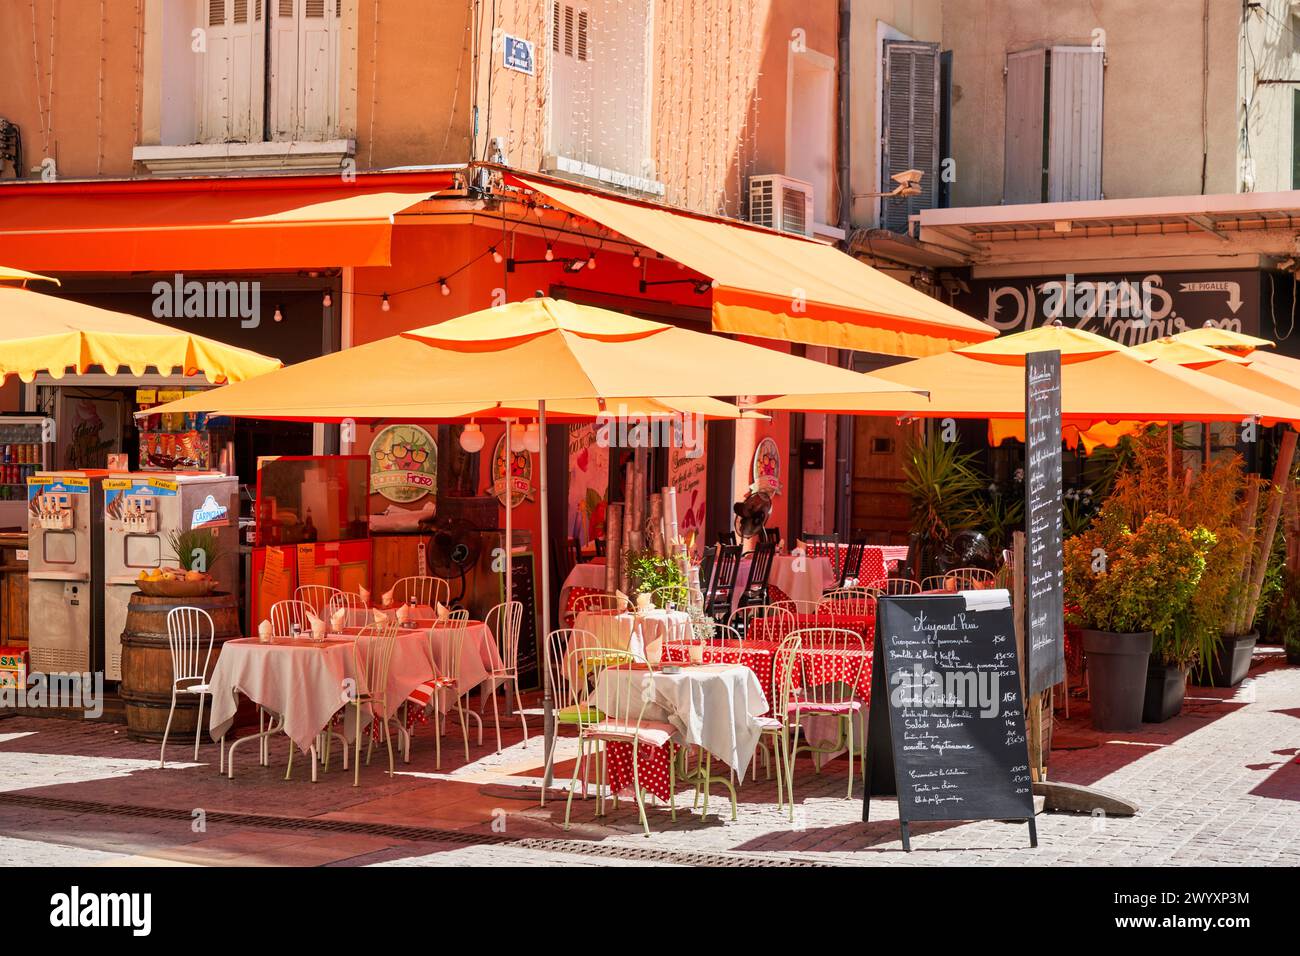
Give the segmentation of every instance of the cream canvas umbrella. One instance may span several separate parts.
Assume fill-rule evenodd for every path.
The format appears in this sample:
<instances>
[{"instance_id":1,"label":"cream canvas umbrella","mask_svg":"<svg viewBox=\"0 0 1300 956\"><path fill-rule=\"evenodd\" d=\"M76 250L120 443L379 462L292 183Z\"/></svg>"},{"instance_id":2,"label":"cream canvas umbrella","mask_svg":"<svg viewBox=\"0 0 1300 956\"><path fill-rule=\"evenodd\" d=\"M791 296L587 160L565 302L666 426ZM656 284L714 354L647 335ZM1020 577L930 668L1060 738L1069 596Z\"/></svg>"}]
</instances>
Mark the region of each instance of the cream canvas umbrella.
<instances>
[{"instance_id":1,"label":"cream canvas umbrella","mask_svg":"<svg viewBox=\"0 0 1300 956\"><path fill-rule=\"evenodd\" d=\"M771 349L565 301L539 297L477 312L283 368L276 372L151 409L154 414L187 411L219 412L226 415L319 421L439 418L450 405L472 410L535 403L539 428L544 436L549 407L565 401L605 403L655 396L658 401L715 396L853 392L924 392L924 386L900 385L879 376L865 384L859 374ZM549 532L546 441L539 447L544 706L548 755L555 731L546 638L550 630Z\"/></svg>"}]
</instances>

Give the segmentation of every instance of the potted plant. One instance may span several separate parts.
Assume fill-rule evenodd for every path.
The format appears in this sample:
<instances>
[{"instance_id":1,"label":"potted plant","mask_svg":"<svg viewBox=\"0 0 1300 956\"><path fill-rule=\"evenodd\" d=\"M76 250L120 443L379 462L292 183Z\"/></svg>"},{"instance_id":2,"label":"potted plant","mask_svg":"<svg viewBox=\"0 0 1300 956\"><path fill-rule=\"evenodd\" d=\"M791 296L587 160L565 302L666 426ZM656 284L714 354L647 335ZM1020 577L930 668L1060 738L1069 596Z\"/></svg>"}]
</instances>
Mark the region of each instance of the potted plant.
<instances>
[{"instance_id":1,"label":"potted plant","mask_svg":"<svg viewBox=\"0 0 1300 956\"><path fill-rule=\"evenodd\" d=\"M1093 727L1108 731L1128 731L1140 727L1151 654L1157 637L1167 648L1171 630L1190 602L1206 562L1192 534L1167 514L1149 513L1136 529L1130 529L1118 509L1103 507L1090 528L1065 542L1065 596L1070 622L1080 626L1088 665Z\"/></svg>"},{"instance_id":2,"label":"potted plant","mask_svg":"<svg viewBox=\"0 0 1300 956\"><path fill-rule=\"evenodd\" d=\"M980 493L986 483L974 465L974 453L961 453L956 442L918 440L909 447L904 468L904 479L901 488L910 498L911 532L919 537L923 548L918 575L933 567L935 556L942 553L957 533L977 527L980 515Z\"/></svg>"},{"instance_id":3,"label":"potted plant","mask_svg":"<svg viewBox=\"0 0 1300 956\"><path fill-rule=\"evenodd\" d=\"M211 529L173 530L168 538L180 569L158 568L148 572L142 571L135 583L145 595L157 597L187 597L206 596L214 591L218 583L208 572L223 556L224 550L216 534Z\"/></svg>"},{"instance_id":4,"label":"potted plant","mask_svg":"<svg viewBox=\"0 0 1300 956\"><path fill-rule=\"evenodd\" d=\"M625 554L625 560L630 586L634 596L645 595L649 597L662 588L672 588L675 593L679 587L684 595L687 591L689 583L676 559L647 550L637 551L628 550Z\"/></svg>"}]
</instances>

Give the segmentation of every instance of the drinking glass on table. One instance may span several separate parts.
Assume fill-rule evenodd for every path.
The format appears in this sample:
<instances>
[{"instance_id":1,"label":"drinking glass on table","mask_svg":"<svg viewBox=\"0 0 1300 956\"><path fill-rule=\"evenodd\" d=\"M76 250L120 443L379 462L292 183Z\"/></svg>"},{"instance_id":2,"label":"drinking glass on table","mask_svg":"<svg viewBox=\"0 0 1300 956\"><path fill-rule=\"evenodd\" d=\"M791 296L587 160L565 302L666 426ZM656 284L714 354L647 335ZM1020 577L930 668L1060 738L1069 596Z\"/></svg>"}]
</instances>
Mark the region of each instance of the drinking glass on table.
<instances>
[{"instance_id":1,"label":"drinking glass on table","mask_svg":"<svg viewBox=\"0 0 1300 956\"><path fill-rule=\"evenodd\" d=\"M704 643L698 640L694 640L690 642L688 649L689 659L692 664L702 664L704 661Z\"/></svg>"}]
</instances>

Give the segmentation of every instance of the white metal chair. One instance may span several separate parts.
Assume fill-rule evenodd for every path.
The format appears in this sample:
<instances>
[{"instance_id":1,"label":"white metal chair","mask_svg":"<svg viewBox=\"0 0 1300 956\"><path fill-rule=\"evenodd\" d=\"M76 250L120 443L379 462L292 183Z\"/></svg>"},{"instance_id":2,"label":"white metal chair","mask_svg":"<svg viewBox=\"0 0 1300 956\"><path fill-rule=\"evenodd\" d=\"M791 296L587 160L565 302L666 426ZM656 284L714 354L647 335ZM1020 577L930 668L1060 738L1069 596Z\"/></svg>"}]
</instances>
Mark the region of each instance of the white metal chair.
<instances>
[{"instance_id":1,"label":"white metal chair","mask_svg":"<svg viewBox=\"0 0 1300 956\"><path fill-rule=\"evenodd\" d=\"M761 627L757 628L764 640L780 641L795 628L796 621L795 614L785 602L772 604L754 605L738 608L731 614L728 624L735 630L739 632L743 639L752 639L755 635L755 621L761 621Z\"/></svg>"},{"instance_id":2,"label":"white metal chair","mask_svg":"<svg viewBox=\"0 0 1300 956\"><path fill-rule=\"evenodd\" d=\"M389 727L387 691L390 666L398 632L397 621L389 621L382 624L364 626L353 643L354 672L357 680L356 691L346 705L355 707L354 776L354 787L359 786L361 735L367 736L367 764L369 763L374 737L371 725L380 721L388 754L389 776L395 772L394 758ZM363 704L369 710L370 720L362 720ZM346 745L344 751L344 765L347 770ZM290 771L292 766L292 748L290 754ZM328 771L328 750L325 764Z\"/></svg>"},{"instance_id":3,"label":"white metal chair","mask_svg":"<svg viewBox=\"0 0 1300 956\"><path fill-rule=\"evenodd\" d=\"M574 655L582 648L596 645L596 635L588 630L572 628L553 629L547 637L547 653L546 666L549 673L557 735L560 727L579 727L583 722L587 686L586 675L580 674ZM551 750L545 754L543 777L548 776L554 764L554 740ZM584 796L590 768L585 768L585 758L581 755L578 762L584 764ZM583 702L574 703L575 684L579 684ZM542 787L540 805L545 806L546 790ZM585 722L593 722L594 717Z\"/></svg>"},{"instance_id":4,"label":"white metal chair","mask_svg":"<svg viewBox=\"0 0 1300 956\"><path fill-rule=\"evenodd\" d=\"M398 580L390 591L384 594L386 602L397 605L412 603L435 608L440 604L450 606L450 584L445 579L421 575L404 577Z\"/></svg>"},{"instance_id":5,"label":"white metal chair","mask_svg":"<svg viewBox=\"0 0 1300 956\"><path fill-rule=\"evenodd\" d=\"M430 655L434 668L433 676L410 693L406 703L430 708L434 716L435 766L440 768L440 737L447 727L441 716L441 700L444 695L449 697L449 707L456 707L462 728L466 761L470 760L466 710L461 699L469 691L462 686L461 665L468 622L468 610L456 609L447 620L430 622ZM478 714L469 709L468 715L479 723L479 745L482 745L482 721Z\"/></svg>"},{"instance_id":6,"label":"white metal chair","mask_svg":"<svg viewBox=\"0 0 1300 956\"><path fill-rule=\"evenodd\" d=\"M790 759L790 707L796 675L796 662L802 643L802 631L793 631L782 640L773 659L773 696L771 716L761 716L756 718L761 730L761 741L769 743L774 754L777 772L778 809L785 803L785 793L789 792L790 816L793 821L793 765Z\"/></svg>"},{"instance_id":7,"label":"white metal chair","mask_svg":"<svg viewBox=\"0 0 1300 956\"><path fill-rule=\"evenodd\" d=\"M331 618L340 608L345 610L345 626L352 627L364 627L372 623L372 611L358 593L340 591L331 597L328 613Z\"/></svg>"},{"instance_id":8,"label":"white metal chair","mask_svg":"<svg viewBox=\"0 0 1300 956\"><path fill-rule=\"evenodd\" d=\"M298 586L295 591L294 599L307 604L318 618L327 620L335 596L343 594L340 589L326 585L313 584Z\"/></svg>"},{"instance_id":9,"label":"white metal chair","mask_svg":"<svg viewBox=\"0 0 1300 956\"><path fill-rule=\"evenodd\" d=\"M872 591L878 596L882 595L893 596L916 594L922 590L921 584L913 579L898 577L878 578L865 586L866 590Z\"/></svg>"},{"instance_id":10,"label":"white metal chair","mask_svg":"<svg viewBox=\"0 0 1300 956\"><path fill-rule=\"evenodd\" d=\"M586 594L574 598L571 604L571 611L575 620L579 614L589 611L612 611L623 612L631 609L631 604L629 600L614 593L606 592Z\"/></svg>"},{"instance_id":11,"label":"white metal chair","mask_svg":"<svg viewBox=\"0 0 1300 956\"><path fill-rule=\"evenodd\" d=\"M855 617L870 617L874 612L876 594L871 589L862 587L848 587L830 590L824 593L817 613L833 621L840 618Z\"/></svg>"},{"instance_id":12,"label":"white metal chair","mask_svg":"<svg viewBox=\"0 0 1300 956\"><path fill-rule=\"evenodd\" d=\"M614 742L632 745L633 790L645 836L650 835L642 787L638 785L638 754L641 746L665 746L671 742L676 730L669 724L645 719L645 711L653 695L644 692L644 687L653 680L654 668L623 648L581 647L571 653L578 671L589 676L594 692L586 693L587 681L574 681L569 684L569 704L577 715L580 754L575 764L566 803L564 829L569 830L572 803L581 764L589 755L597 760L597 817L604 814L605 794L599 775L604 764L601 755L602 745ZM676 819L672 790L676 788L674 762L670 759L670 808L672 819Z\"/></svg>"},{"instance_id":13,"label":"white metal chair","mask_svg":"<svg viewBox=\"0 0 1300 956\"><path fill-rule=\"evenodd\" d=\"M185 606L170 609L166 618L172 667L172 685L171 702L160 751L160 768L165 767L165 750L179 693L195 694L198 698L198 710L193 759L198 760L200 742L203 729L203 699L212 693L208 672L215 635L215 628L211 616L203 609ZM219 772L225 771L225 735L220 738ZM206 629L206 650L202 647Z\"/></svg>"},{"instance_id":14,"label":"white metal chair","mask_svg":"<svg viewBox=\"0 0 1300 956\"><path fill-rule=\"evenodd\" d=\"M985 569L968 567L951 570L941 575L932 575L924 578L921 584L922 591L941 591L954 592L966 590L989 588L994 586L996 577L994 573Z\"/></svg>"},{"instance_id":15,"label":"white metal chair","mask_svg":"<svg viewBox=\"0 0 1300 956\"><path fill-rule=\"evenodd\" d=\"M691 596L691 589L686 584L672 584L661 586L651 592L652 601L657 608L680 610L688 609L692 605Z\"/></svg>"},{"instance_id":16,"label":"white metal chair","mask_svg":"<svg viewBox=\"0 0 1300 956\"><path fill-rule=\"evenodd\" d=\"M309 636L311 631L308 613L316 613L307 602L295 599L278 601L272 604L270 614L273 637L288 637Z\"/></svg>"},{"instance_id":17,"label":"white metal chair","mask_svg":"<svg viewBox=\"0 0 1300 956\"><path fill-rule=\"evenodd\" d=\"M485 624L496 641L501 662L500 666L493 668L489 675L489 683L483 694L490 694L494 713L498 754L502 748L497 700L497 689L499 685L508 685L507 693L512 687L516 701L516 711L522 725L524 743L528 741L528 730L519 689L518 663L519 643L522 630L523 604L518 601L509 601L492 607L485 616Z\"/></svg>"},{"instance_id":18,"label":"white metal chair","mask_svg":"<svg viewBox=\"0 0 1300 956\"><path fill-rule=\"evenodd\" d=\"M805 750L812 754L819 773L821 756L836 753L847 745L848 759L848 796L852 797L855 718L865 705L856 696L857 685L868 657L862 636L854 630L830 627L820 627L795 631L800 640L792 674L779 675L782 680L797 676L797 692L792 689L786 704L785 718L789 727L788 741L793 745L788 753L788 790L793 802L793 771L798 751ZM829 746L797 743L803 718L812 715L834 717L838 724L837 740Z\"/></svg>"},{"instance_id":19,"label":"white metal chair","mask_svg":"<svg viewBox=\"0 0 1300 956\"><path fill-rule=\"evenodd\" d=\"M815 615L818 611L820 605L819 601L786 598L775 602L770 606L782 609L795 616Z\"/></svg>"}]
</instances>

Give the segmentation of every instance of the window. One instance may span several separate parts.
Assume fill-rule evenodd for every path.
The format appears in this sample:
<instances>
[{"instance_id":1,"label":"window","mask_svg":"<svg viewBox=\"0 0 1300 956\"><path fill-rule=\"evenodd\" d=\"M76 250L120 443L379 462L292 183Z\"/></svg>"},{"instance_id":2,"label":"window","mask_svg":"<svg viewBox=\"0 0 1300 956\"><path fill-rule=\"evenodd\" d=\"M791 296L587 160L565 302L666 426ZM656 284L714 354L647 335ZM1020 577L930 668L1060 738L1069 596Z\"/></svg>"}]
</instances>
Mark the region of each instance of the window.
<instances>
[{"instance_id":1,"label":"window","mask_svg":"<svg viewBox=\"0 0 1300 956\"><path fill-rule=\"evenodd\" d=\"M834 208L835 188L835 61L831 56L807 50L799 52L792 49L790 53L786 139L786 173L788 177L810 184L813 194L813 214L816 222L834 224L838 221L838 210ZM800 223L790 231L812 234L812 223ZM801 209L789 211L783 222L792 223L791 216L803 217Z\"/></svg>"},{"instance_id":2,"label":"window","mask_svg":"<svg viewBox=\"0 0 1300 956\"><path fill-rule=\"evenodd\" d=\"M1030 203L1101 199L1103 51L1087 47L1054 47L1009 54L1006 66L1006 102L1004 188L1004 203Z\"/></svg>"},{"instance_id":3,"label":"window","mask_svg":"<svg viewBox=\"0 0 1300 956\"><path fill-rule=\"evenodd\" d=\"M205 31L206 52L198 60L197 98L198 139L199 143L324 140L337 136L338 108L339 17L343 0L200 0L200 22Z\"/></svg>"},{"instance_id":4,"label":"window","mask_svg":"<svg viewBox=\"0 0 1300 956\"><path fill-rule=\"evenodd\" d=\"M1291 189L1300 189L1300 90L1293 92L1293 118L1292 141L1292 166Z\"/></svg>"},{"instance_id":5,"label":"window","mask_svg":"<svg viewBox=\"0 0 1300 956\"><path fill-rule=\"evenodd\" d=\"M881 177L880 191L888 192L898 184L890 178L909 169L921 170L920 194L912 197L889 197L881 199L881 227L900 233L908 232L909 217L922 210L936 207L939 183L940 104L940 54L938 44L912 41L888 40L883 42Z\"/></svg>"},{"instance_id":6,"label":"window","mask_svg":"<svg viewBox=\"0 0 1300 956\"><path fill-rule=\"evenodd\" d=\"M550 83L547 164L548 168L646 191L655 191L649 144L649 97L647 55L651 31L650 0L552 0L550 7Z\"/></svg>"}]
</instances>

